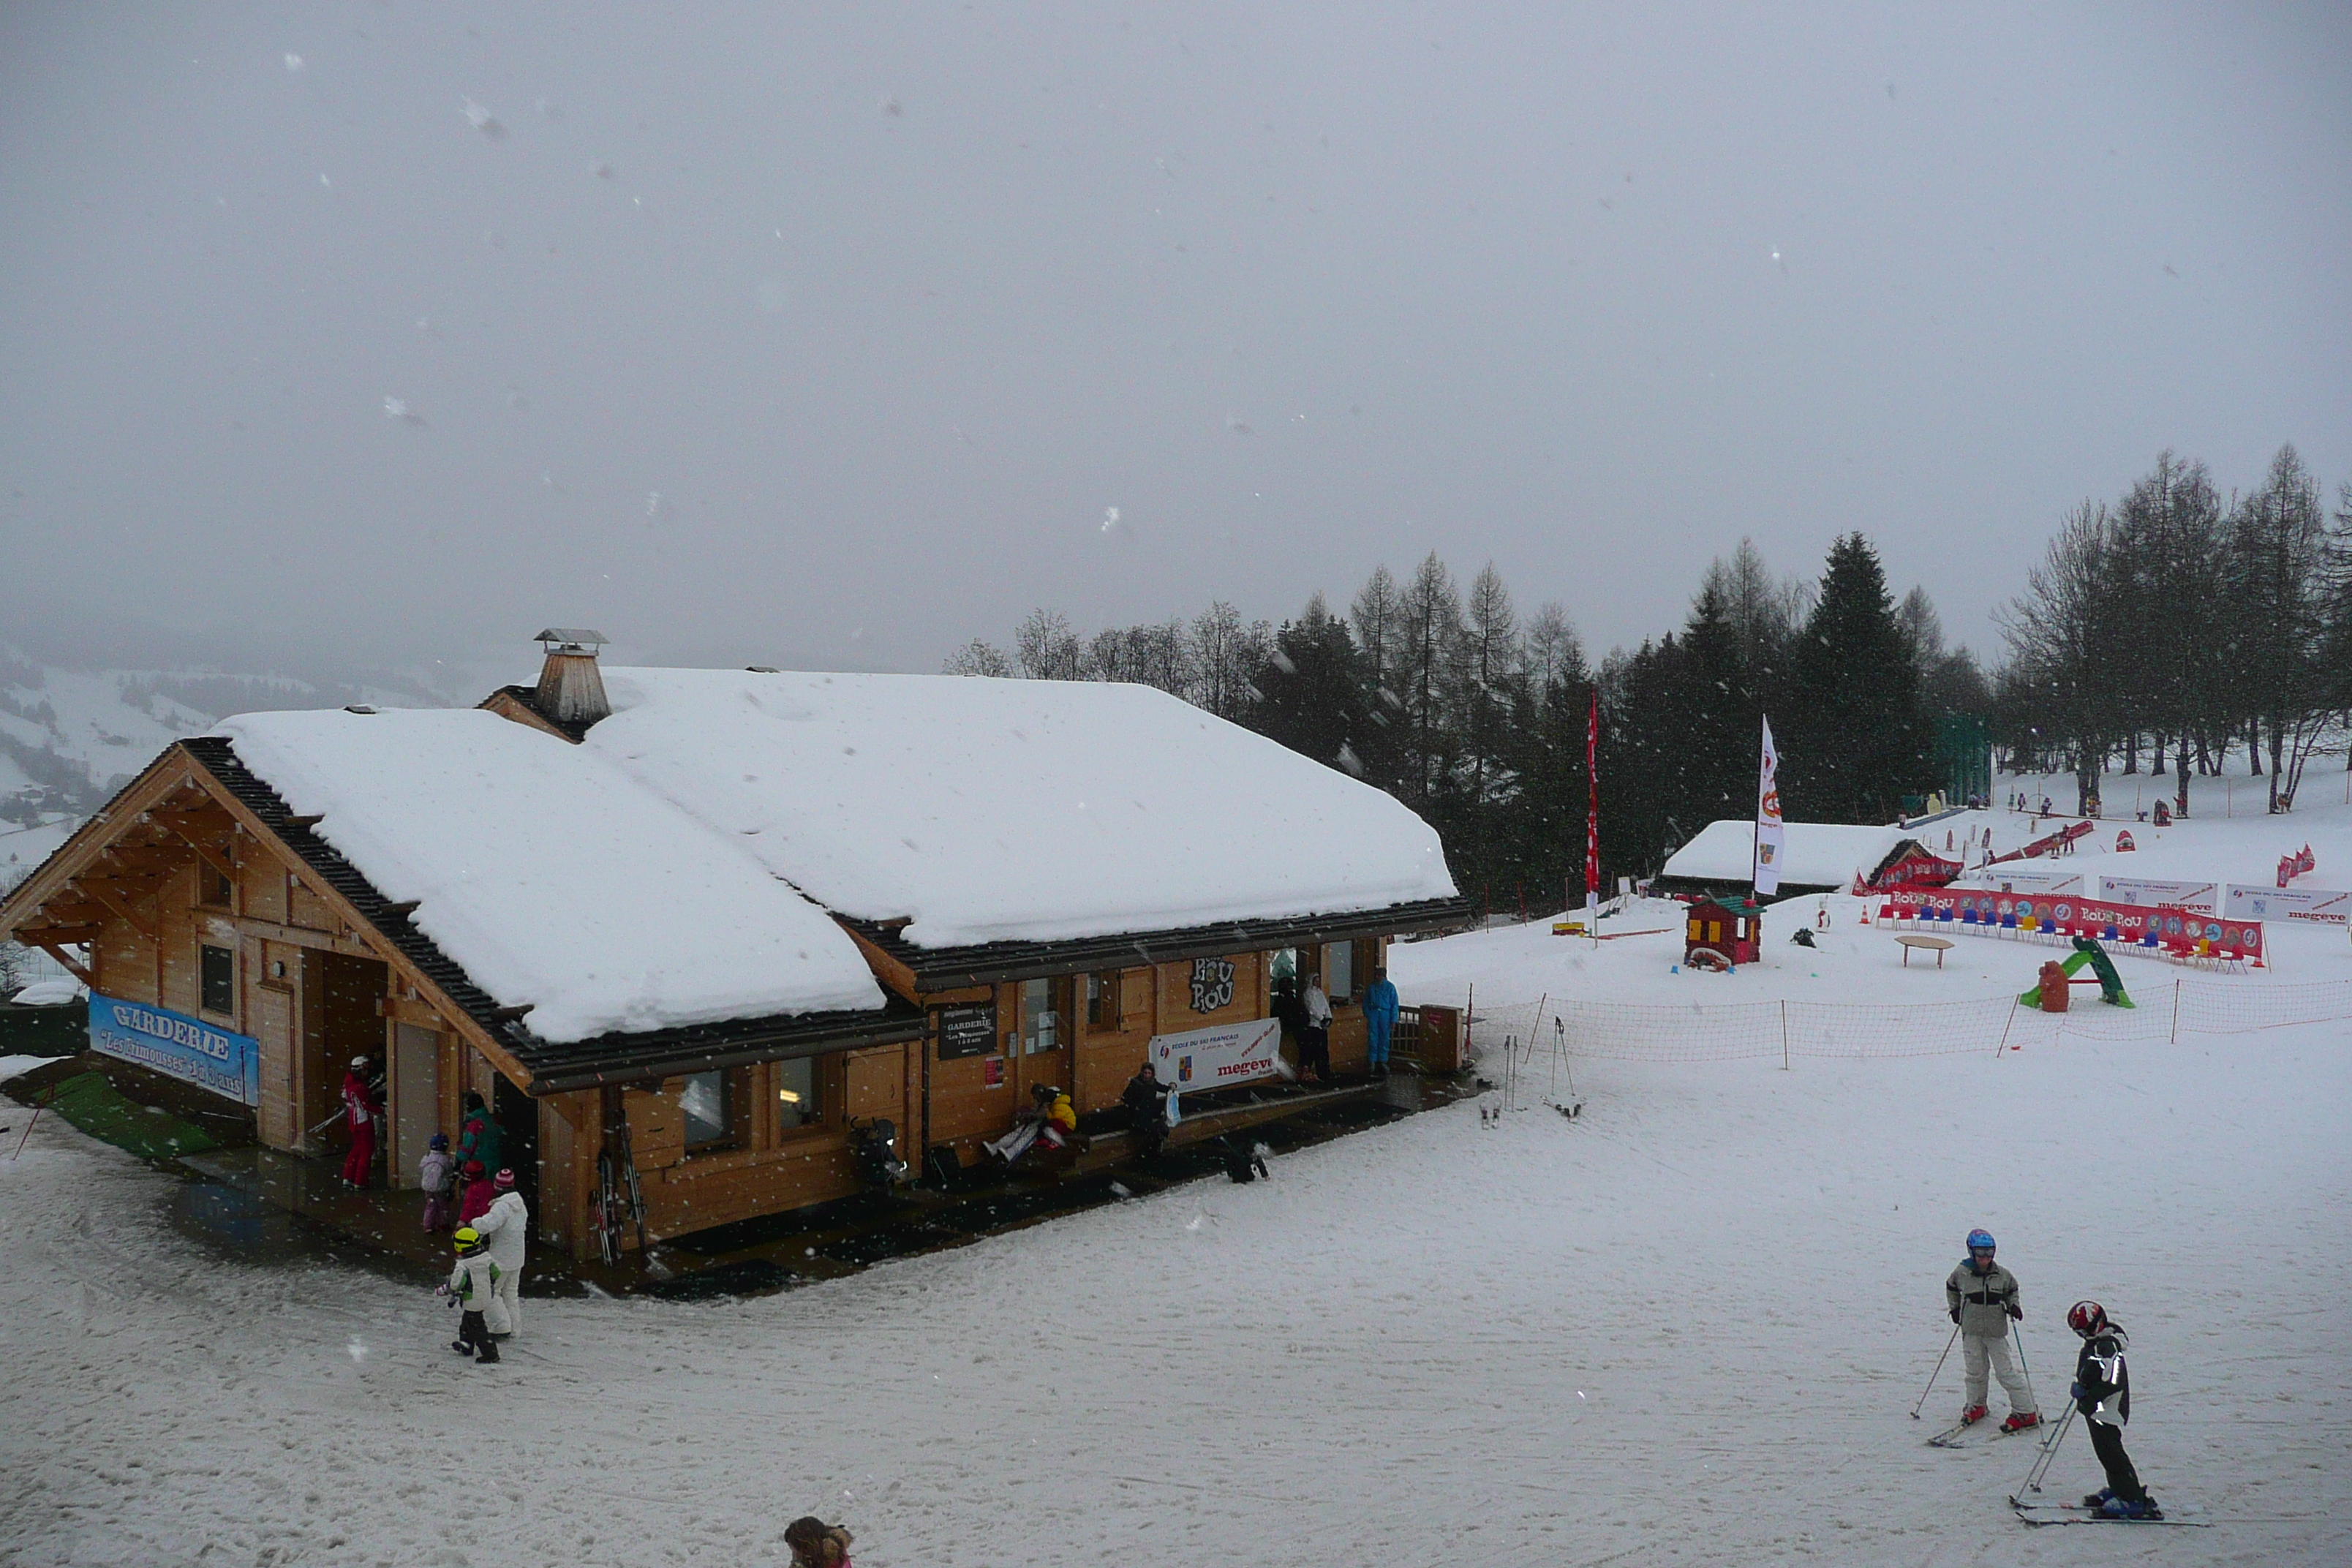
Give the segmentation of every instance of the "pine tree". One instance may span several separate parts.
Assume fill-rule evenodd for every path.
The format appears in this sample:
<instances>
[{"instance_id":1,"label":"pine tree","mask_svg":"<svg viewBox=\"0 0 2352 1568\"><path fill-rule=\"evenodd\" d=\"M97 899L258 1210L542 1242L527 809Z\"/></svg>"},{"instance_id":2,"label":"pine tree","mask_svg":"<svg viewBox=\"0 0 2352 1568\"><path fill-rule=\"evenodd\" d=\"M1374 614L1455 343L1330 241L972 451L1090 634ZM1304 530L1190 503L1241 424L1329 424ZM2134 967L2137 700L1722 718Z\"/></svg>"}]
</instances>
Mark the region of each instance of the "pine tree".
<instances>
[{"instance_id":1,"label":"pine tree","mask_svg":"<svg viewBox=\"0 0 2352 1568\"><path fill-rule=\"evenodd\" d=\"M1842 537L1832 546L1817 602L1794 650L1788 728L1786 797L1792 814L1812 820L1863 823L1890 821L1899 814L1904 795L1926 791L1933 776L1929 742L1920 710L1918 674L1874 549L1859 532Z\"/></svg>"},{"instance_id":2,"label":"pine tree","mask_svg":"<svg viewBox=\"0 0 2352 1568\"><path fill-rule=\"evenodd\" d=\"M1247 726L1304 754L1362 779L1368 771L1357 741L1364 726L1365 690L1360 659L1345 622L1330 616L1321 593L1312 595L1298 618L1279 628L1253 682L1259 694L1243 718Z\"/></svg>"}]
</instances>

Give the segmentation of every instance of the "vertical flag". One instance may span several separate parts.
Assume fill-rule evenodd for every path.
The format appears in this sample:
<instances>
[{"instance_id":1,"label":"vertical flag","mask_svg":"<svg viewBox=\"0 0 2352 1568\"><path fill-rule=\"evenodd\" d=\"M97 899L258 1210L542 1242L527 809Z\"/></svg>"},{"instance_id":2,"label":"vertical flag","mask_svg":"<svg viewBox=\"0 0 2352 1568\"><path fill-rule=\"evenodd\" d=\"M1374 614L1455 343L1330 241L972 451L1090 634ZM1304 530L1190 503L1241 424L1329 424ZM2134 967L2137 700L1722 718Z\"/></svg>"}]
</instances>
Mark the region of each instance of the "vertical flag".
<instances>
[{"instance_id":1,"label":"vertical flag","mask_svg":"<svg viewBox=\"0 0 2352 1568\"><path fill-rule=\"evenodd\" d=\"M1587 933L1597 937L1600 872L1597 774L1598 685L1592 688L1589 717L1587 755L1588 786L1588 825L1585 878Z\"/></svg>"},{"instance_id":2,"label":"vertical flag","mask_svg":"<svg viewBox=\"0 0 2352 1568\"><path fill-rule=\"evenodd\" d=\"M1754 895L1759 899L1776 892L1780 879L1780 864L1784 837L1780 801L1777 783L1778 756L1767 717L1763 721L1761 756L1756 819L1752 882Z\"/></svg>"}]
</instances>

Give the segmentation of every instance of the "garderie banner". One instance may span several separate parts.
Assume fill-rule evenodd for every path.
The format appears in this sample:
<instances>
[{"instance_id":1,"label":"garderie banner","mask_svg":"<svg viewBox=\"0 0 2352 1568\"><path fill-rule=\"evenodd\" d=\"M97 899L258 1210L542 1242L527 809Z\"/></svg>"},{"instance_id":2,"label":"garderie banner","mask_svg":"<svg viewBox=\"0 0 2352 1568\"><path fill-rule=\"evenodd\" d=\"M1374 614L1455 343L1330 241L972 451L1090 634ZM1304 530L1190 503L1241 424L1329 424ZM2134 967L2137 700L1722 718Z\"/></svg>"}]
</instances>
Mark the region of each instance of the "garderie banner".
<instances>
[{"instance_id":1,"label":"garderie banner","mask_svg":"<svg viewBox=\"0 0 2352 1568\"><path fill-rule=\"evenodd\" d=\"M259 1103L259 1051L257 1040L177 1013L93 994L89 996L89 1032L92 1050L143 1066L251 1107Z\"/></svg>"},{"instance_id":2,"label":"garderie banner","mask_svg":"<svg viewBox=\"0 0 2352 1568\"><path fill-rule=\"evenodd\" d=\"M1279 1054L1281 1024L1277 1019L1270 1018L1152 1037L1147 1057L1154 1065L1159 1081L1169 1089L1168 1108L1171 1124L1178 1121L1181 1094L1233 1086L1276 1077L1289 1078L1296 1075Z\"/></svg>"}]
</instances>

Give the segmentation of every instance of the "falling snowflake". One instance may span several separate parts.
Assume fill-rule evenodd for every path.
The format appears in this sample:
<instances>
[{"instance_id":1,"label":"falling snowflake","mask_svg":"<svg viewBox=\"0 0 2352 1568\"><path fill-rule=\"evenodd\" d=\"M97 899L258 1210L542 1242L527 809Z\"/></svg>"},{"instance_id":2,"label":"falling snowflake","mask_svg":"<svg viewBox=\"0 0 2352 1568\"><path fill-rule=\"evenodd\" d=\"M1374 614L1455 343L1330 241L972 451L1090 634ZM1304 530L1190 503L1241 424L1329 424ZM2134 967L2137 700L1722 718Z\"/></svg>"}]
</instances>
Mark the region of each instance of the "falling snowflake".
<instances>
[{"instance_id":1,"label":"falling snowflake","mask_svg":"<svg viewBox=\"0 0 2352 1568\"><path fill-rule=\"evenodd\" d=\"M284 68L289 73L298 73L304 68L304 58L298 54L289 52L283 55Z\"/></svg>"},{"instance_id":2,"label":"falling snowflake","mask_svg":"<svg viewBox=\"0 0 2352 1568\"><path fill-rule=\"evenodd\" d=\"M383 401L383 410L386 417L395 419L405 419L410 416L408 407L404 399L387 395Z\"/></svg>"}]
</instances>

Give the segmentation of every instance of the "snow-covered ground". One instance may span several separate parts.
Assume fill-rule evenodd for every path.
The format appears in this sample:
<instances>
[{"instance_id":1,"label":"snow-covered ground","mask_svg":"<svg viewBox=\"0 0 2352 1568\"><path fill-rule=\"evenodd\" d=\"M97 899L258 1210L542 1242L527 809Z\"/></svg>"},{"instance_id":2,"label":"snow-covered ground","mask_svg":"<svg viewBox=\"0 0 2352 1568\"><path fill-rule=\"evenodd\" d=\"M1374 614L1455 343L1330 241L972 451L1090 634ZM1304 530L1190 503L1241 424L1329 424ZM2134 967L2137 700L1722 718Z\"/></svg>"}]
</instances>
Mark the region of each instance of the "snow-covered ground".
<instances>
[{"instance_id":1,"label":"snow-covered ground","mask_svg":"<svg viewBox=\"0 0 2352 1568\"><path fill-rule=\"evenodd\" d=\"M1253 1563L2341 1563L2352 1525L2352 1023L2217 1036L2036 1038L2028 1050L1885 1060L1576 1063L1577 1122L1537 1106L1488 1131L1470 1102L1280 1158L1265 1184L1202 1184L779 1296L715 1304L536 1300L505 1364L476 1368L445 1349L453 1321L423 1292L351 1268L226 1261L168 1223L171 1181L44 1118L20 1160L0 1162L0 1563L782 1563L783 1525L805 1510L848 1522L863 1565L1247 1562ZM2026 1530L2004 1504L2033 1456L2030 1437L1947 1452L1922 1444L1960 1403L1951 1364L1916 1422L1907 1415L1949 1333L1939 1285L1972 1225L1991 1227L2024 1288L2028 1364L2054 1410L2072 1363L2065 1306L2094 1295L2134 1332L2132 1451L2157 1496L2213 1528ZM1832 942L1800 961L1776 921L1771 962L1730 977L1670 973L1670 938L1587 944L1523 929L1400 948L1394 966L1410 1001L1478 984L1482 1010L1566 988L1580 1002L2005 997L2030 982L2040 949L1960 938L1945 972L1898 967L1892 942L1833 900ZM2307 931L2273 972L2201 983L2262 988L2352 979L2352 947L2341 931ZM2099 1484L2078 1430L2052 1469L2053 1496ZM2171 965L2124 963L2126 984L2169 984Z\"/></svg>"}]
</instances>

